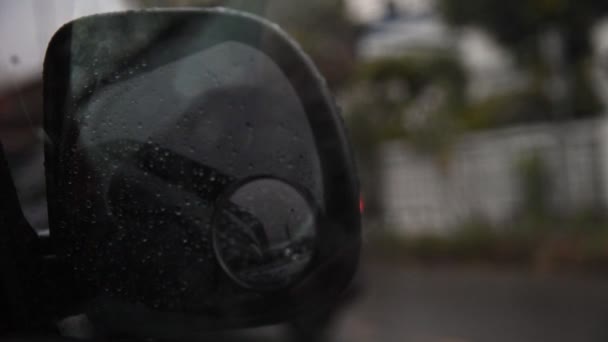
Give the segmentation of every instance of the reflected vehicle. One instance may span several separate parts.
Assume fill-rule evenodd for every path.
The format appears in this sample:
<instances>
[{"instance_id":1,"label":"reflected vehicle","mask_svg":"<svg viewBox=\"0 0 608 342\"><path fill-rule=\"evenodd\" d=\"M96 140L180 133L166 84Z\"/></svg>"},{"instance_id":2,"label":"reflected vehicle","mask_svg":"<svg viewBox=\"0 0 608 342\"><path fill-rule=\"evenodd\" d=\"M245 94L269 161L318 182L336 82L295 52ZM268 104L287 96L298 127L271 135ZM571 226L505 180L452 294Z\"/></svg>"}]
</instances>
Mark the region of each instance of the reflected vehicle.
<instances>
[{"instance_id":1,"label":"reflected vehicle","mask_svg":"<svg viewBox=\"0 0 608 342\"><path fill-rule=\"evenodd\" d=\"M282 323L299 323L335 310L357 269L360 243L359 190L353 160L343 126L322 77L299 47L274 25L255 16L224 9L162 10L117 13L87 17L68 23L55 34L47 51L44 73L45 157L50 233L50 240L35 237L18 207L8 172L4 174L2 225L11 228L3 233L6 245L2 278L8 295L16 294L8 312L12 322L6 331L54 331L56 323L79 319L87 324L89 332L79 337L196 338L206 334Z\"/></svg>"}]
</instances>

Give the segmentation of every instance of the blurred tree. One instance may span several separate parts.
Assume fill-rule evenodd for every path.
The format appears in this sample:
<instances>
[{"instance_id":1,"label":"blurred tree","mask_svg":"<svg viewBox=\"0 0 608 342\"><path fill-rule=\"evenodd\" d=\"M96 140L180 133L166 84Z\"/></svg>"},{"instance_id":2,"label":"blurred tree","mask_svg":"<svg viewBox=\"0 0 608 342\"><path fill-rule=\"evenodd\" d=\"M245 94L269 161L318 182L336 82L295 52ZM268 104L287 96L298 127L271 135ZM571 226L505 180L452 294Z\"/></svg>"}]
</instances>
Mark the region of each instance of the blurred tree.
<instances>
[{"instance_id":1,"label":"blurred tree","mask_svg":"<svg viewBox=\"0 0 608 342\"><path fill-rule=\"evenodd\" d=\"M355 48L358 28L347 16L344 0L309 0L305 1L289 0L140 0L145 7L185 6L224 6L257 14L279 24L295 38L311 56L329 83L334 89L343 85L348 79L355 65Z\"/></svg>"},{"instance_id":2,"label":"blurred tree","mask_svg":"<svg viewBox=\"0 0 608 342\"><path fill-rule=\"evenodd\" d=\"M541 99L533 101L537 104L542 102L551 102L552 117L556 119L594 115L599 111L600 105L590 84L586 62L592 51L591 40L591 30L597 22L608 14L608 2L603 0L576 1L570 0L519 0L505 1L471 0L467 1L451 0L439 0L439 6L448 22L455 26L477 26L489 32L501 43L512 51L521 65L529 71L532 76L531 88L539 86L544 89L535 93L540 97L545 97L547 101Z\"/></svg>"},{"instance_id":3,"label":"blurred tree","mask_svg":"<svg viewBox=\"0 0 608 342\"><path fill-rule=\"evenodd\" d=\"M522 197L520 212L519 214L524 218L533 220L537 222L549 217L551 202L550 204L551 188L552 184L548 167L545 162L538 153L533 152L523 156L517 161L516 168L517 173L520 183Z\"/></svg>"},{"instance_id":4,"label":"blurred tree","mask_svg":"<svg viewBox=\"0 0 608 342\"><path fill-rule=\"evenodd\" d=\"M422 150L437 152L444 148L455 130L447 127L458 128L460 119L457 115L464 104L465 97L463 84L466 77L464 70L457 59L440 54L430 54L423 56L407 56L377 60L360 64L355 74L355 84L358 89L351 91L352 96L348 119L356 142L365 142L359 150L374 149L376 145L384 141L398 139L406 139Z\"/></svg>"},{"instance_id":5,"label":"blurred tree","mask_svg":"<svg viewBox=\"0 0 608 342\"><path fill-rule=\"evenodd\" d=\"M452 0L439 0L439 6L447 21L455 26L475 26L485 30L495 37L497 41L512 51L521 66L528 72L530 80L526 88L515 97L516 111L514 117L530 121L549 119L554 120L565 120L599 115L603 110L591 81L589 63L592 53L592 28L608 14L608 2L604 0L575 1L571 0L470 0L466 1ZM568 180L570 171L567 167L567 147L560 129L556 129L555 138L559 145L559 178ZM576 200L567 191L564 195L566 203Z\"/></svg>"},{"instance_id":6,"label":"blurred tree","mask_svg":"<svg viewBox=\"0 0 608 342\"><path fill-rule=\"evenodd\" d=\"M542 59L543 52L538 49L540 39L551 30L557 30L563 41L563 56L568 61L577 61L589 55L591 46L590 39L590 29L602 18L608 13L608 2L601 0L575 1L571 0L518 0L506 1L470 0L465 2L456 0L440 0L440 7L450 23L458 26L467 25L474 25L485 29L496 37L498 41L515 51L517 56L523 60L529 60Z\"/></svg>"},{"instance_id":7,"label":"blurred tree","mask_svg":"<svg viewBox=\"0 0 608 342\"><path fill-rule=\"evenodd\" d=\"M378 146L387 141L400 140L409 142L413 147L438 157L437 161L442 162L454 137L459 130L459 119L454 115L464 104L464 92L465 72L457 59L428 50L428 54L382 59L360 64L355 71L351 86L347 88L342 99L348 105L346 118L359 160L361 179L366 206L366 218L373 220L382 217L382 184L383 179L380 166L382 162Z\"/></svg>"}]
</instances>

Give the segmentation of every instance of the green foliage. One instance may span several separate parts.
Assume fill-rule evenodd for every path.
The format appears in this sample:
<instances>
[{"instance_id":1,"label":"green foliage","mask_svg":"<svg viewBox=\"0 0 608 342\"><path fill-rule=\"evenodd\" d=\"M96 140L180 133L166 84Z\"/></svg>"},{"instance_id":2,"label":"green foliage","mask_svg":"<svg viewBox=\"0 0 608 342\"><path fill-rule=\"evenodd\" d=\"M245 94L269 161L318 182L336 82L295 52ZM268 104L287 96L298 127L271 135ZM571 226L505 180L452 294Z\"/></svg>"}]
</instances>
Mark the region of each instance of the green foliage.
<instances>
[{"instance_id":1,"label":"green foliage","mask_svg":"<svg viewBox=\"0 0 608 342\"><path fill-rule=\"evenodd\" d=\"M599 99L588 75L588 67L584 63L575 69L570 86L572 91L568 98L569 102L567 108L555 108L555 104L551 100L546 90L548 76L546 70L541 66L536 67L530 74L531 79L527 86L510 91L496 94L480 100L468 103L454 113L464 130L483 130L517 124L553 121L553 120L583 118L596 116L601 113L603 106ZM557 117L558 113L562 113L565 109L567 117Z\"/></svg>"},{"instance_id":2,"label":"green foliage","mask_svg":"<svg viewBox=\"0 0 608 342\"><path fill-rule=\"evenodd\" d=\"M534 221L549 217L550 207L549 199L551 194L551 182L549 173L544 162L538 154L534 153L523 157L518 161L517 166L521 187L522 198L521 200L522 206L521 210L524 217L530 218Z\"/></svg>"},{"instance_id":3,"label":"green foliage","mask_svg":"<svg viewBox=\"0 0 608 342\"><path fill-rule=\"evenodd\" d=\"M553 108L549 100L543 92L533 86L527 88L515 90L510 92L501 93L476 101L469 102L454 113L463 130L469 131L474 130L481 130L498 128L516 124L529 123L547 121L553 119L552 112Z\"/></svg>"},{"instance_id":4,"label":"green foliage","mask_svg":"<svg viewBox=\"0 0 608 342\"><path fill-rule=\"evenodd\" d=\"M440 151L451 141L451 137L457 128L450 114L457 108L461 107L464 99L464 91L462 85L465 81L465 74L457 59L436 54L433 58L407 57L378 60L360 65L353 79L353 84L364 88L365 97L354 99L355 103L347 118L355 143L365 149L387 140L406 139L421 149L429 151ZM433 87L437 88L445 96L437 106L431 112L425 113L421 123L413 127L404 121L404 115L426 91ZM401 94L396 98L389 95L391 86L399 86Z\"/></svg>"},{"instance_id":5,"label":"green foliage","mask_svg":"<svg viewBox=\"0 0 608 342\"><path fill-rule=\"evenodd\" d=\"M605 271L608 266L608 222L605 217L575 215L571 218L516 221L509 225L497 227L480 220L472 220L452 229L450 233L438 235L431 234L421 235L402 235L386 232L371 239L368 248L374 255L391 258L401 262L434 262L513 265L525 266L543 272L575 268L579 270L584 269Z\"/></svg>"},{"instance_id":6,"label":"green foliage","mask_svg":"<svg viewBox=\"0 0 608 342\"><path fill-rule=\"evenodd\" d=\"M517 56L525 60L538 59L538 51L536 47L539 37L551 28L556 28L562 33L567 45L566 54L568 60L577 60L588 55L590 51L589 31L597 21L608 13L608 2L601 0L578 1L570 0L513 0L509 1L493 0L440 0L440 7L448 22L456 26L477 26L489 32L501 43L516 52Z\"/></svg>"},{"instance_id":7,"label":"green foliage","mask_svg":"<svg viewBox=\"0 0 608 342\"><path fill-rule=\"evenodd\" d=\"M449 116L449 107L461 102L464 95L461 86L465 77L460 64L454 59L443 57L424 58L402 57L403 58L379 60L360 65L351 80L351 86L347 92L352 96L346 117L346 121L358 156L366 200L370 210L367 214L380 216L382 210L379 201L378 166L377 146L385 141L396 140L406 140L422 150L440 155L450 143L454 126ZM428 89L437 86L447 95L436 108L429 112L417 127L412 127L405 122L404 115Z\"/></svg>"},{"instance_id":8,"label":"green foliage","mask_svg":"<svg viewBox=\"0 0 608 342\"><path fill-rule=\"evenodd\" d=\"M355 133L356 139L364 139L366 145L401 138L406 139L425 151L441 151L461 133L472 130L483 130L530 122L539 122L555 120L555 108L546 89L549 72L543 64L536 64L530 75L530 82L524 87L497 94L478 100L467 99L465 93L467 80L465 71L458 60L450 56L429 54L423 58L408 56L398 58L377 60L359 65L351 83L366 86L365 97L361 99L354 99L357 103L349 114L351 126L361 134ZM579 63L579 67L573 68L572 94L569 115L573 118L594 116L601 112L602 106L597 97L588 76L586 63ZM428 116L424 124L416 127L409 127L403 123L403 115L429 87L438 87L446 95L441 106ZM388 85L395 82L400 83L405 90L403 96L396 101L388 96Z\"/></svg>"},{"instance_id":9,"label":"green foliage","mask_svg":"<svg viewBox=\"0 0 608 342\"><path fill-rule=\"evenodd\" d=\"M355 77L359 80L367 80L378 83L398 79L407 83L411 92L416 95L427 86L433 83L439 83L449 86L454 91L458 91L457 97L463 98L462 86L466 81L466 76L462 66L459 61L452 56L447 56L437 53L422 57L405 56L398 58L389 58L377 60L361 65Z\"/></svg>"},{"instance_id":10,"label":"green foliage","mask_svg":"<svg viewBox=\"0 0 608 342\"><path fill-rule=\"evenodd\" d=\"M452 233L438 235L434 234L412 235L397 235L389 233L376 237L370 247L376 254L405 261L410 260L426 262L443 262L506 263L524 263L533 259L538 240L522 234L506 234L489 224L481 220L473 220L454 229Z\"/></svg>"},{"instance_id":11,"label":"green foliage","mask_svg":"<svg viewBox=\"0 0 608 342\"><path fill-rule=\"evenodd\" d=\"M458 60L450 56L429 54L423 58L408 56L398 58L377 60L360 65L353 79L354 84L366 86L365 97L354 99L357 103L349 113L348 119L356 141L360 145L371 146L384 141L398 139L405 139L421 149L430 152L444 152L459 134L467 131L489 129L530 122L549 121L555 119L553 105L546 91L547 70L540 65L531 75L531 81L526 87L498 94L475 101L466 98L466 74ZM586 70L584 66L576 68L572 109L573 117L582 117L594 115L600 112L601 105L597 99L586 74ZM416 100L431 87L438 87L445 95L442 104L427 116L423 124L414 127L406 125L403 120L404 112L412 108ZM387 86L395 82L401 84L405 91L396 101L388 96Z\"/></svg>"},{"instance_id":12,"label":"green foliage","mask_svg":"<svg viewBox=\"0 0 608 342\"><path fill-rule=\"evenodd\" d=\"M583 61L575 68L572 83L572 109L574 117L587 117L596 115L603 110L603 106L593 86L593 82L590 75L590 67L588 61Z\"/></svg>"},{"instance_id":13,"label":"green foliage","mask_svg":"<svg viewBox=\"0 0 608 342\"><path fill-rule=\"evenodd\" d=\"M517 95L513 94L499 94L477 101L469 103L459 111L455 113L462 125L463 129L468 130L481 130L498 127L507 124L512 121L509 112L509 108L517 102Z\"/></svg>"},{"instance_id":14,"label":"green foliage","mask_svg":"<svg viewBox=\"0 0 608 342\"><path fill-rule=\"evenodd\" d=\"M510 50L530 76L530 84L524 89L520 89L518 94L511 94L514 104L502 109L498 119L493 119L475 112L476 127L485 118L489 122L497 120L496 124L514 122L525 122L547 120L562 120L594 116L601 112L602 106L595 92L591 81L588 76L589 68L587 61L591 54L591 30L597 22L608 14L608 2L599 0L585 1L561 0L524 0L502 1L472 0L468 1L450 0L440 0L440 9L449 23L457 27L472 26L481 28L495 37L497 41ZM548 93L556 76L565 83L566 89L564 94L552 96ZM549 37L549 33L558 38L562 46L555 45L555 51L548 50L544 42Z\"/></svg>"},{"instance_id":15,"label":"green foliage","mask_svg":"<svg viewBox=\"0 0 608 342\"><path fill-rule=\"evenodd\" d=\"M403 128L399 115L390 115L386 116L378 112L382 109L371 105L361 105L356 109L350 113L346 119L351 137L357 146L356 150L363 152L374 150L379 143L386 141L402 138L406 136L406 132Z\"/></svg>"}]
</instances>

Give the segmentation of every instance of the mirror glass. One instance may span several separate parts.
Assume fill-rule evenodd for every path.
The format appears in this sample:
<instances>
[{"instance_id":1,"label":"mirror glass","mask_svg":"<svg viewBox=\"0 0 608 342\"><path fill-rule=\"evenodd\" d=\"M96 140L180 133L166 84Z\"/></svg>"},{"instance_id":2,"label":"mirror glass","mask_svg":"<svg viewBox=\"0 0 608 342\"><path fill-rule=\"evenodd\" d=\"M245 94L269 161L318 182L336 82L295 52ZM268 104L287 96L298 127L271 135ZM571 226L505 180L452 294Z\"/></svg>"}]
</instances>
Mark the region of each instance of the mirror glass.
<instances>
[{"instance_id":1,"label":"mirror glass","mask_svg":"<svg viewBox=\"0 0 608 342\"><path fill-rule=\"evenodd\" d=\"M227 274L240 285L250 289L273 290L284 288L302 276L314 256L316 245L316 231L317 225L314 205L303 192L283 181L271 178L260 178L245 183L229 194L227 198L217 210L214 226L214 246L216 254Z\"/></svg>"},{"instance_id":2,"label":"mirror glass","mask_svg":"<svg viewBox=\"0 0 608 342\"><path fill-rule=\"evenodd\" d=\"M67 93L61 109L61 135L50 143L59 155L53 171L57 180L56 200L62 214L50 233L62 240L65 254L74 257L77 273L105 295L143 304L155 310L208 312L222 303L223 297L210 295L227 287L223 282L230 278L243 287L260 290L279 290L303 275L314 255L315 212L324 208L324 188L320 158L306 108L292 82L294 75L289 75L266 53L263 35L238 41L230 39L231 28L222 26L220 16L204 16L182 21L177 14L148 13L94 18L73 22L68 40ZM262 228L263 243L259 248L261 259L251 264L247 248L228 251L223 244L213 242L213 231L226 235L234 222L213 220L214 213L229 209L246 214ZM230 207L217 208L218 198L245 179L259 179L241 186L230 195ZM232 24L241 25L247 20L234 20ZM254 269L264 276L254 276Z\"/></svg>"}]
</instances>

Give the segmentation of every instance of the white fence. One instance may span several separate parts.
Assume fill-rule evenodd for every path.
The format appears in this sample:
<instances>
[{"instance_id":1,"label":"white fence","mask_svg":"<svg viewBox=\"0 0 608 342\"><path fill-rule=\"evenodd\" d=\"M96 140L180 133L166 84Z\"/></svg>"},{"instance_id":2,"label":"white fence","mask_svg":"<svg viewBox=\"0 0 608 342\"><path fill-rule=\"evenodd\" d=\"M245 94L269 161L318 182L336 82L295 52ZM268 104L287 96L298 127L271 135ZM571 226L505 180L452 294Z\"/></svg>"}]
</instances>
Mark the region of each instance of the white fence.
<instances>
[{"instance_id":1,"label":"white fence","mask_svg":"<svg viewBox=\"0 0 608 342\"><path fill-rule=\"evenodd\" d=\"M608 198L608 122L604 118L560 124L547 124L516 127L467 135L453 146L447 162L440 163L435 157L419 153L402 142L387 143L381 149L382 170L380 177L385 223L404 233L443 233L473 218L481 218L497 224L508 222L521 206L523 198L521 172L516 168L521 159L533 154L538 156L545 166L549 175L551 193L549 199L554 210L567 213L598 206L606 206Z\"/></svg>"}]
</instances>

